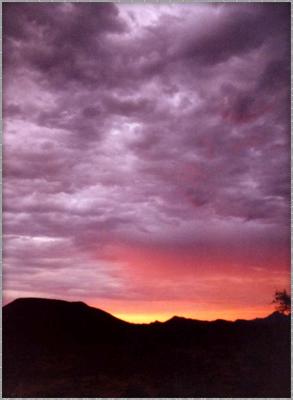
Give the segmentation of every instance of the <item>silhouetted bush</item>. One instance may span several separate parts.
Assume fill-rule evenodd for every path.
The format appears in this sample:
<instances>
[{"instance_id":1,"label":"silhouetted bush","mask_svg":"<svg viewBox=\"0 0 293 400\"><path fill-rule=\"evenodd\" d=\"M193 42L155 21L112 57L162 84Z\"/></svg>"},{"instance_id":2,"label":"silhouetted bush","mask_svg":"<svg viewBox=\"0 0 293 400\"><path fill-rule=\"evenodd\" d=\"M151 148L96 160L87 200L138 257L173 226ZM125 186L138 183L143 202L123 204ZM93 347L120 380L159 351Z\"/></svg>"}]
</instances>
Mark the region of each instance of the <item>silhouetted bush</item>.
<instances>
[{"instance_id":1,"label":"silhouetted bush","mask_svg":"<svg viewBox=\"0 0 293 400\"><path fill-rule=\"evenodd\" d=\"M273 303L276 304L276 310L283 314L288 315L291 313L291 298L290 296L285 289L282 291L276 291L274 297Z\"/></svg>"}]
</instances>

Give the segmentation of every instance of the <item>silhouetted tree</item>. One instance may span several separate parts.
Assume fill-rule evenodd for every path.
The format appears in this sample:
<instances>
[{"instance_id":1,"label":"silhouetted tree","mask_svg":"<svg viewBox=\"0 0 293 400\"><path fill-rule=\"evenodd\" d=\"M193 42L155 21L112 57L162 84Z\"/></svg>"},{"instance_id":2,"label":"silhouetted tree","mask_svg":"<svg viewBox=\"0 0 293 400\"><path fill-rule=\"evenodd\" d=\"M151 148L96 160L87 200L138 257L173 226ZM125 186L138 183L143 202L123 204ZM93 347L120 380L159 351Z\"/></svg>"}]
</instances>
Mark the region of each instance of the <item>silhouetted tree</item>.
<instances>
[{"instance_id":1,"label":"silhouetted tree","mask_svg":"<svg viewBox=\"0 0 293 400\"><path fill-rule=\"evenodd\" d=\"M285 289L282 291L276 291L274 297L273 303L276 304L276 310L283 314L288 315L291 313L291 298L290 296Z\"/></svg>"}]
</instances>

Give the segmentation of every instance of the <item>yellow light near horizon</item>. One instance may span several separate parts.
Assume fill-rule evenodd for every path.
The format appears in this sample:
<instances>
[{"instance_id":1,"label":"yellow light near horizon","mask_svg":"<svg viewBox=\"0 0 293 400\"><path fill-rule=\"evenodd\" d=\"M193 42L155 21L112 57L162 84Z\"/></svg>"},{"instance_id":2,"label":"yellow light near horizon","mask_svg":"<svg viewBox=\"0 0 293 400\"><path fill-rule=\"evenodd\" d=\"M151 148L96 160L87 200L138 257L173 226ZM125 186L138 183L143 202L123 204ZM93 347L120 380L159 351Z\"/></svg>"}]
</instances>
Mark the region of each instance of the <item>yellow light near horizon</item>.
<instances>
[{"instance_id":1,"label":"yellow light near horizon","mask_svg":"<svg viewBox=\"0 0 293 400\"><path fill-rule=\"evenodd\" d=\"M123 313L113 313L114 316L124 321L130 322L133 323L149 323L157 321L163 322L167 320L173 316L157 314L143 314Z\"/></svg>"},{"instance_id":2,"label":"yellow light near horizon","mask_svg":"<svg viewBox=\"0 0 293 400\"><path fill-rule=\"evenodd\" d=\"M176 316L206 321L212 321L218 319L222 319L230 321L233 321L237 319L245 319L264 318L270 314L275 310L270 306L265 307L249 308L238 310L240 309L235 309L223 310L222 312L216 311L207 311L205 310L194 313L182 313L174 311L175 312L163 313L117 313L113 312L112 315L122 320L133 323L149 323L157 321L164 322L176 315Z\"/></svg>"}]
</instances>

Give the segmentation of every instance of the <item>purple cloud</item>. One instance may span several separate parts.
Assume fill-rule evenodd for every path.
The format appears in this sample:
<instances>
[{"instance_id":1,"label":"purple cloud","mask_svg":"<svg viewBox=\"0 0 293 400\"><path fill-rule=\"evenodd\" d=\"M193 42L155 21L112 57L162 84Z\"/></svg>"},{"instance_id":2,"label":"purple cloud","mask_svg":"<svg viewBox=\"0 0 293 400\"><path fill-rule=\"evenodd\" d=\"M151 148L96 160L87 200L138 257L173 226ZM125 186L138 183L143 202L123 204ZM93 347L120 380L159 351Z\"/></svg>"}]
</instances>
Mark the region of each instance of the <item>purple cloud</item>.
<instances>
[{"instance_id":1,"label":"purple cloud","mask_svg":"<svg viewBox=\"0 0 293 400\"><path fill-rule=\"evenodd\" d=\"M52 293L56 296L127 298L129 290L136 294L143 289L130 283L124 271L129 271L128 260L114 260L110 249L126 246L166 249L181 251L182 246L196 258L206 247L210 253L219 246L223 255L231 251L230 265L238 259L244 271L257 261L261 268L286 270L289 251L290 145L290 100L290 3L254 4L124 5L108 3L5 3L3 7L4 135L4 288L10 298L22 293ZM279 264L265 266L267 260L280 252ZM68 272L76 276L64 284ZM172 291L172 285L166 283L166 291ZM201 255L202 260L210 260L209 256Z\"/></svg>"}]
</instances>

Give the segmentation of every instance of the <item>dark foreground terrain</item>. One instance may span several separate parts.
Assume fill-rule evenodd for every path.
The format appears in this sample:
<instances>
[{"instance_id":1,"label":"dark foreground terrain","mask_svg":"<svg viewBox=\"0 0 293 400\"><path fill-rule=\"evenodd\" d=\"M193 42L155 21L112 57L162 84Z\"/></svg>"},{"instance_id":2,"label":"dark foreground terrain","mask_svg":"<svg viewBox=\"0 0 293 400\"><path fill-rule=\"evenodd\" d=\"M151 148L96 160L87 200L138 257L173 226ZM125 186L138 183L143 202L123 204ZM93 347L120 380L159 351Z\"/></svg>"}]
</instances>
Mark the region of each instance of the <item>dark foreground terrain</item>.
<instances>
[{"instance_id":1,"label":"dark foreground terrain","mask_svg":"<svg viewBox=\"0 0 293 400\"><path fill-rule=\"evenodd\" d=\"M205 322L175 317L164 323L154 323L147 325L130 324L115 318L109 314L79 302L71 303L63 301L39 299L19 299L3 307L3 397L213 397L290 397L290 318L277 313L263 319L231 322L219 320L212 322Z\"/></svg>"}]
</instances>

